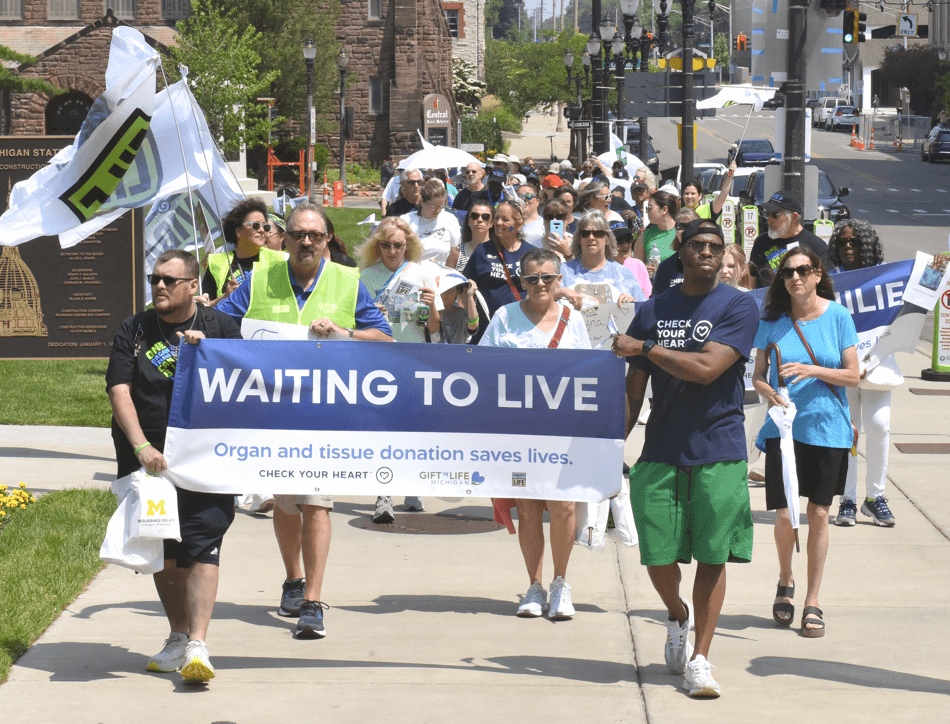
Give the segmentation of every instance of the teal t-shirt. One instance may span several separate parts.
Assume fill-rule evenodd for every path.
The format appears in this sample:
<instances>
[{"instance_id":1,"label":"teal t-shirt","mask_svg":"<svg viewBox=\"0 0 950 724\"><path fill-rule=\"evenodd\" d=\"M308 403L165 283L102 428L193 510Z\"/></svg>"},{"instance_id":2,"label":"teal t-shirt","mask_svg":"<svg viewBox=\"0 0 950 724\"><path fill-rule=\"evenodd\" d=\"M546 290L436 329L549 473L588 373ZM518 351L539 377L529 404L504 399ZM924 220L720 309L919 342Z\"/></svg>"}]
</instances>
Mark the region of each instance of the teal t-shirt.
<instances>
[{"instance_id":1,"label":"teal t-shirt","mask_svg":"<svg viewBox=\"0 0 950 724\"><path fill-rule=\"evenodd\" d=\"M806 444L834 448L851 448L853 440L845 388L836 386L841 403L826 383L813 378L789 384L789 395L797 410L793 426L793 439ZM859 343L852 318L845 307L832 300L823 314L818 319L798 323L820 366L830 368L840 368L842 351ZM794 362L813 364L790 319L785 315L775 321L760 320L753 347L763 353L769 343L775 342L781 351L783 363ZM779 437L778 427L768 418L760 431L756 443L760 450L764 450L764 439ZM773 354L769 372L769 381L774 389L779 389Z\"/></svg>"}]
</instances>

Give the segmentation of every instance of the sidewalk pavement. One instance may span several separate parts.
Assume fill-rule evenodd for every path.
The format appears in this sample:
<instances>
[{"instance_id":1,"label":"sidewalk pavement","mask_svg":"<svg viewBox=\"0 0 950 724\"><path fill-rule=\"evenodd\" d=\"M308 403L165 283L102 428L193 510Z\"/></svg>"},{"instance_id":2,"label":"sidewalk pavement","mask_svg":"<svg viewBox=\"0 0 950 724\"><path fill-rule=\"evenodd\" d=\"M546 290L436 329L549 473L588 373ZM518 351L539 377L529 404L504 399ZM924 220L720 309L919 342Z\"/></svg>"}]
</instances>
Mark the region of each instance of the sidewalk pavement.
<instances>
[{"instance_id":1,"label":"sidewalk pavement","mask_svg":"<svg viewBox=\"0 0 950 724\"><path fill-rule=\"evenodd\" d=\"M727 597L710 657L723 696L715 701L690 700L663 664L664 616L636 550L611 542L599 554L575 547L568 576L578 614L571 622L515 618L513 609L528 586L516 537L491 527L488 500L456 504L429 497L425 514L397 514L397 525L432 531L439 522L448 535L383 533L368 521L373 501L367 498L339 498L333 517L334 535L324 587L328 638L312 642L292 639L295 622L275 615L283 574L270 520L240 511L223 547L220 588L207 644L218 675L207 687L183 686L179 675L146 673L147 658L159 650L168 630L151 580L115 566L107 567L14 666L0 693L4 722L263 722L305 719L326 722L483 722L551 720L610 722L861 722L946 721L950 710L950 680L943 643L950 638L950 493L946 452L950 449L950 409L946 397L912 394L911 388L946 392L950 387L918 379L930 357L921 352L898 356L908 382L894 392L888 492L897 527L876 528L861 514L855 528L832 528L821 601L828 628L826 637L813 640L774 625L770 613L778 567L762 487L751 487L755 536L753 563L728 566ZM3 480L41 490L108 485L115 469L108 429L0 427ZM795 556L797 625L805 592L805 557ZM627 462L637 459L644 432L640 426L627 443ZM906 443L939 445L927 454L909 454ZM684 568L684 598L689 598L694 566ZM544 584L550 583L551 560L547 554Z\"/></svg>"}]
</instances>

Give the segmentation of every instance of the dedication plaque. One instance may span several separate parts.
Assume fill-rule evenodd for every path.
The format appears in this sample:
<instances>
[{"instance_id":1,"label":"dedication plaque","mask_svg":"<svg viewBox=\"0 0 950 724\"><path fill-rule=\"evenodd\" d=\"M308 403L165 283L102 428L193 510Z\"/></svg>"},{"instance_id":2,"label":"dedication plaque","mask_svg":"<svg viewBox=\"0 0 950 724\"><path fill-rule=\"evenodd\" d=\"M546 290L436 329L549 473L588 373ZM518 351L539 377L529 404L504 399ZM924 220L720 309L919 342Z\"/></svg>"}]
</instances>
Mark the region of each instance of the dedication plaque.
<instances>
[{"instance_id":1,"label":"dedication plaque","mask_svg":"<svg viewBox=\"0 0 950 724\"><path fill-rule=\"evenodd\" d=\"M144 307L144 278L141 210L135 208L77 245L67 249L60 249L58 237L41 237L17 246L0 246L0 359L109 357L115 332L122 321ZM3 192L0 207L6 211L12 186L46 165L55 153L72 142L72 137L0 137L0 184Z\"/></svg>"}]
</instances>

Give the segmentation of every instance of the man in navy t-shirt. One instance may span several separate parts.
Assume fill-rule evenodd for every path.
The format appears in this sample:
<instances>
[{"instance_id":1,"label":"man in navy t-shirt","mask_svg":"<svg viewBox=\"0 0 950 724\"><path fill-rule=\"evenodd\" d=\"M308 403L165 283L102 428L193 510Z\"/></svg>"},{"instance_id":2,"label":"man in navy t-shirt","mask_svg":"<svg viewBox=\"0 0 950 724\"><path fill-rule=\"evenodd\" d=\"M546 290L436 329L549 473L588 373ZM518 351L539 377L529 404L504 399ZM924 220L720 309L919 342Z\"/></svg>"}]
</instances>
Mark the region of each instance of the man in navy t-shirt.
<instances>
[{"instance_id":1,"label":"man in navy t-shirt","mask_svg":"<svg viewBox=\"0 0 950 724\"><path fill-rule=\"evenodd\" d=\"M751 296L718 281L725 245L717 223L699 218L688 223L677 255L684 277L683 282L643 303L626 334L614 338L613 351L631 363L627 379L627 435L639 414L648 380L652 378L653 402L640 459L630 472L631 500L640 541L641 560L668 611L665 658L670 672L684 674L683 686L692 697L718 697L721 690L711 675L708 653L725 594L725 563L751 561L752 521L748 490L743 407L744 371L758 325L758 308ZM692 608L680 598L680 562L687 563L697 559ZM695 652L689 641L689 629L696 620Z\"/></svg>"}]
</instances>

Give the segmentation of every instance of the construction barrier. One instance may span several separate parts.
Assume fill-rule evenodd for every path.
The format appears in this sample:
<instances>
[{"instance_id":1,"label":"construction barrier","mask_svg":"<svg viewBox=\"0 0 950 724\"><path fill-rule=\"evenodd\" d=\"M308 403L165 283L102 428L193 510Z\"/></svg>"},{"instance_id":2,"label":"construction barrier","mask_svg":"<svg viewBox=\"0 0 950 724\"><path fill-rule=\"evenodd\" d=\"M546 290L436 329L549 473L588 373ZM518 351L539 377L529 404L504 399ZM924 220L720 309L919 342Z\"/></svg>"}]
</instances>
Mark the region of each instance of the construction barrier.
<instances>
[{"instance_id":1,"label":"construction barrier","mask_svg":"<svg viewBox=\"0 0 950 724\"><path fill-rule=\"evenodd\" d=\"M343 203L344 193L343 186L343 182L338 180L333 182L333 208L342 208L344 204Z\"/></svg>"}]
</instances>

